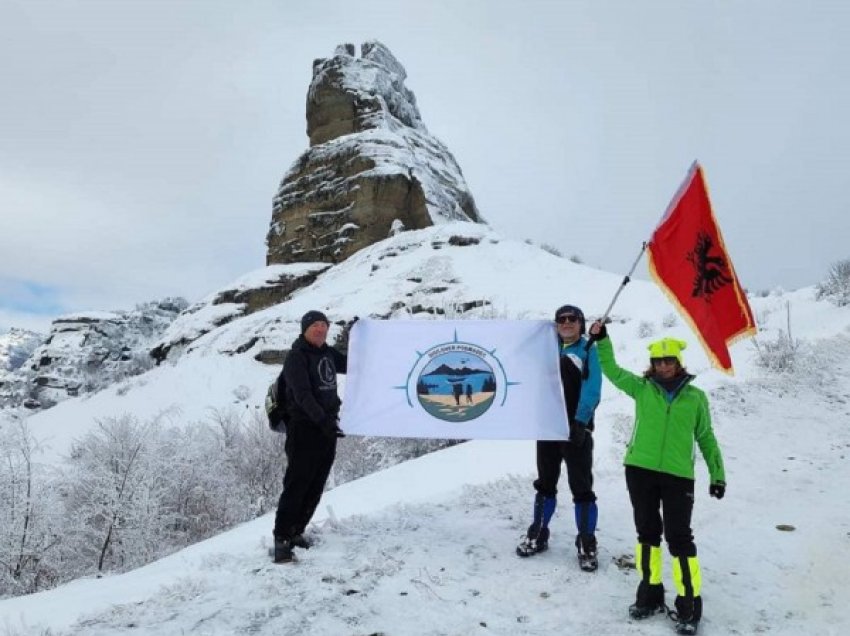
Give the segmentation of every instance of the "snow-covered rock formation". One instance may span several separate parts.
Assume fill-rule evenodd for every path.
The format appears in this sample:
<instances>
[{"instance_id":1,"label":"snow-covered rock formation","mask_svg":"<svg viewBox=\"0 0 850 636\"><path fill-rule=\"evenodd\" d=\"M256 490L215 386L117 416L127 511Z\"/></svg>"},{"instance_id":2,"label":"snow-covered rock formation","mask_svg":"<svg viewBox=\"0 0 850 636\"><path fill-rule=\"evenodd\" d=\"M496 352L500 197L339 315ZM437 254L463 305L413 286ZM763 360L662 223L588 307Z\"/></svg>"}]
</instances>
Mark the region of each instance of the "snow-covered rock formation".
<instances>
[{"instance_id":1,"label":"snow-covered rock formation","mask_svg":"<svg viewBox=\"0 0 850 636\"><path fill-rule=\"evenodd\" d=\"M186 309L165 331L151 349L150 354L158 363L170 356L173 360L184 351L191 351L191 344L200 337L236 319L287 301L294 292L313 283L320 274L331 265L324 263L296 263L288 265L272 265L244 275L221 290L214 292ZM282 353L275 349L257 353L258 361L276 364L283 361ZM246 343L224 354L237 354L246 351L257 341L249 339Z\"/></svg>"},{"instance_id":2,"label":"snow-covered rock formation","mask_svg":"<svg viewBox=\"0 0 850 636\"><path fill-rule=\"evenodd\" d=\"M19 371L38 346L44 342L45 335L23 329L13 328L8 333L0 334L0 408L7 405L22 402L26 391L26 384L25 375Z\"/></svg>"},{"instance_id":3,"label":"snow-covered rock formation","mask_svg":"<svg viewBox=\"0 0 850 636\"><path fill-rule=\"evenodd\" d=\"M24 329L12 328L8 333L0 334L0 383L6 373L16 370L22 366L32 353L45 339L45 335Z\"/></svg>"},{"instance_id":4,"label":"snow-covered rock formation","mask_svg":"<svg viewBox=\"0 0 850 636\"><path fill-rule=\"evenodd\" d=\"M353 44L340 45L331 58L315 60L307 100L307 132L312 146L297 159L285 175L274 201L271 225L267 237L267 264L302 262L340 262L357 251L392 234L401 225L407 229L418 229L448 221L483 222L459 167L448 148L429 133L420 116L414 94L405 86L406 70L383 44L373 41L362 44L360 57L356 57Z\"/></svg>"},{"instance_id":5,"label":"snow-covered rock formation","mask_svg":"<svg viewBox=\"0 0 850 636\"><path fill-rule=\"evenodd\" d=\"M212 356L231 366L251 360L277 366L300 331L300 316L309 309L323 310L332 322L328 340L339 347L346 348L348 328L355 316L391 319L447 317L451 318L544 317L564 301L565 276L582 272L583 279L598 281L602 297L617 287L617 276L590 269L550 254L539 247L504 237L485 224L459 222L402 232L366 247L337 265L310 263L268 266L244 276L191 307L172 324L156 345L155 351L166 351L169 364L182 365L184 355L198 360ZM278 302L256 311L250 311L234 297L271 286L278 280L310 274L312 281ZM524 313L542 303L548 308L540 313ZM527 281L521 288L507 284L509 279Z\"/></svg>"},{"instance_id":6,"label":"snow-covered rock formation","mask_svg":"<svg viewBox=\"0 0 850 636\"><path fill-rule=\"evenodd\" d=\"M141 373L153 366L154 362L150 355L151 344L157 340L171 323L189 305L183 298L168 298L160 301L145 303L130 311L88 312L66 315L54 320L46 340L39 338L25 362L19 364L17 369L8 373L5 382L0 388L0 406L36 409L49 407L66 398L97 391L123 378Z\"/></svg>"}]
</instances>

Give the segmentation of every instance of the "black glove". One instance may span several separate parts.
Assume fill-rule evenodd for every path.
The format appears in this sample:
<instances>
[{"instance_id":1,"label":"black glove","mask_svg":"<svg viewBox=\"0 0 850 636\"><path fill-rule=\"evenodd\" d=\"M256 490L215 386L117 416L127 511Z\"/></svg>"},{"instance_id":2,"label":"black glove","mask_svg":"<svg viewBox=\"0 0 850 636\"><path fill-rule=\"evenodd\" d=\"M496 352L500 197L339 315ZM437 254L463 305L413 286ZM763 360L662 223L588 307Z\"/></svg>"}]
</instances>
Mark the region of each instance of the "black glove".
<instances>
[{"instance_id":1,"label":"black glove","mask_svg":"<svg viewBox=\"0 0 850 636\"><path fill-rule=\"evenodd\" d=\"M709 487L709 493L711 497L715 497L719 500L723 498L725 494L726 485L724 481L717 481L712 483Z\"/></svg>"},{"instance_id":2,"label":"black glove","mask_svg":"<svg viewBox=\"0 0 850 636\"><path fill-rule=\"evenodd\" d=\"M608 337L606 325L604 323L600 323L600 327L599 332L595 334L589 332L589 339L590 343L602 340Z\"/></svg>"},{"instance_id":3,"label":"black glove","mask_svg":"<svg viewBox=\"0 0 850 636\"><path fill-rule=\"evenodd\" d=\"M583 446L586 440L587 432L587 426L582 422L576 421L570 424L570 434L569 441L577 447Z\"/></svg>"}]
</instances>

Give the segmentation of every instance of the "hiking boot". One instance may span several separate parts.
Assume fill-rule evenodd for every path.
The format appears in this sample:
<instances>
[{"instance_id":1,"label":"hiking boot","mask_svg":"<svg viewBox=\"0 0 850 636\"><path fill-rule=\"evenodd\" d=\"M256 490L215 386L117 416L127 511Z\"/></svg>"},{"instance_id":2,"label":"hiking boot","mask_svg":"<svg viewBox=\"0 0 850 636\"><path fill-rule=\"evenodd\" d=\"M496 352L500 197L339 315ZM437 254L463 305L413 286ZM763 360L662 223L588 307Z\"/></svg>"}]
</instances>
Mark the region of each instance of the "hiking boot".
<instances>
[{"instance_id":1,"label":"hiking boot","mask_svg":"<svg viewBox=\"0 0 850 636\"><path fill-rule=\"evenodd\" d=\"M580 567L583 571L592 572L598 570L597 546L597 542L594 535L586 534L580 534L576 536L575 544L578 552L578 558Z\"/></svg>"},{"instance_id":2,"label":"hiking boot","mask_svg":"<svg viewBox=\"0 0 850 636\"><path fill-rule=\"evenodd\" d=\"M312 547L313 543L310 539L300 533L293 536L290 540L291 546L300 548L307 549Z\"/></svg>"},{"instance_id":3,"label":"hiking boot","mask_svg":"<svg viewBox=\"0 0 850 636\"><path fill-rule=\"evenodd\" d=\"M294 559L291 540L286 538L281 538L275 537L274 542L273 563L285 563L292 562Z\"/></svg>"},{"instance_id":4,"label":"hiking boot","mask_svg":"<svg viewBox=\"0 0 850 636\"><path fill-rule=\"evenodd\" d=\"M526 535L517 547L516 550L517 555L521 557L528 557L544 551L548 549L548 544L549 532L548 528L543 528L534 536L530 536Z\"/></svg>"},{"instance_id":5,"label":"hiking boot","mask_svg":"<svg viewBox=\"0 0 850 636\"><path fill-rule=\"evenodd\" d=\"M680 622L682 621L676 623L676 634L683 635L693 635L697 634L698 628L698 621L688 621Z\"/></svg>"},{"instance_id":6,"label":"hiking boot","mask_svg":"<svg viewBox=\"0 0 850 636\"><path fill-rule=\"evenodd\" d=\"M645 581L641 581L638 587L636 598L636 602L629 607L629 614L632 619L641 620L649 617L657 613L662 613L666 611L666 606L664 602L664 589L663 584L650 584Z\"/></svg>"},{"instance_id":7,"label":"hiking boot","mask_svg":"<svg viewBox=\"0 0 850 636\"><path fill-rule=\"evenodd\" d=\"M676 634L693 635L697 633L698 627L702 612L702 600L700 596L694 597L689 597L677 596L675 603Z\"/></svg>"}]
</instances>

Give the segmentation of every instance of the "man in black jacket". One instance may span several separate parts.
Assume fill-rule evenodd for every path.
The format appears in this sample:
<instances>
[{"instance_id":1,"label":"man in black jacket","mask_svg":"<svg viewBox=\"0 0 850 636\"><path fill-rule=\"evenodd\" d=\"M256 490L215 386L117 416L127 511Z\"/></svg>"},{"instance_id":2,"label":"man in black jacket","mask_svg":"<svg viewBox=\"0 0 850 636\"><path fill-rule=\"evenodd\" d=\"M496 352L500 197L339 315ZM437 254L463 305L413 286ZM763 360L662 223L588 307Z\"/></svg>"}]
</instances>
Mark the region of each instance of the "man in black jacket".
<instances>
[{"instance_id":1,"label":"man in black jacket","mask_svg":"<svg viewBox=\"0 0 850 636\"><path fill-rule=\"evenodd\" d=\"M318 505L335 457L337 437L343 435L337 424L341 402L337 393L336 375L347 371L347 357L326 344L329 322L322 312L313 310L306 313L301 320L301 334L295 342L285 360L283 370L286 386L285 407L289 416L286 431L285 451L288 462L275 520L274 533L274 563L293 561L293 546L306 548L310 545L303 534Z\"/></svg>"}]
</instances>

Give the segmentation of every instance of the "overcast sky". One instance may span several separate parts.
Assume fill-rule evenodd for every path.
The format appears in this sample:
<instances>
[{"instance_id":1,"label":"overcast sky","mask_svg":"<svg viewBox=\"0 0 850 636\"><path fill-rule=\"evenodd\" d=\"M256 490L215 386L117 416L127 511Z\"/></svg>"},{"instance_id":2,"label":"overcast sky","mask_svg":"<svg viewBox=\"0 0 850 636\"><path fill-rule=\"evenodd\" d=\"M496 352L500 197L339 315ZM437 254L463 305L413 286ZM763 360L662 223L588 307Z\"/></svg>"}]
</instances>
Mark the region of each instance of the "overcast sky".
<instances>
[{"instance_id":1,"label":"overcast sky","mask_svg":"<svg viewBox=\"0 0 850 636\"><path fill-rule=\"evenodd\" d=\"M400 1L145 1L0 0L0 331L11 326L46 328L57 314L86 309L119 309L172 294L195 300L265 263L265 237L279 180L306 147L305 100L314 58L330 56L338 43L379 39L406 67L425 125L453 151L484 217L503 234L548 243L599 268L624 274L649 236L694 158L703 163L718 220L743 285L752 290L801 287L819 282L833 262L850 257L850 217L846 195L850 163L850 5L843 0L704 1Z\"/></svg>"}]
</instances>

